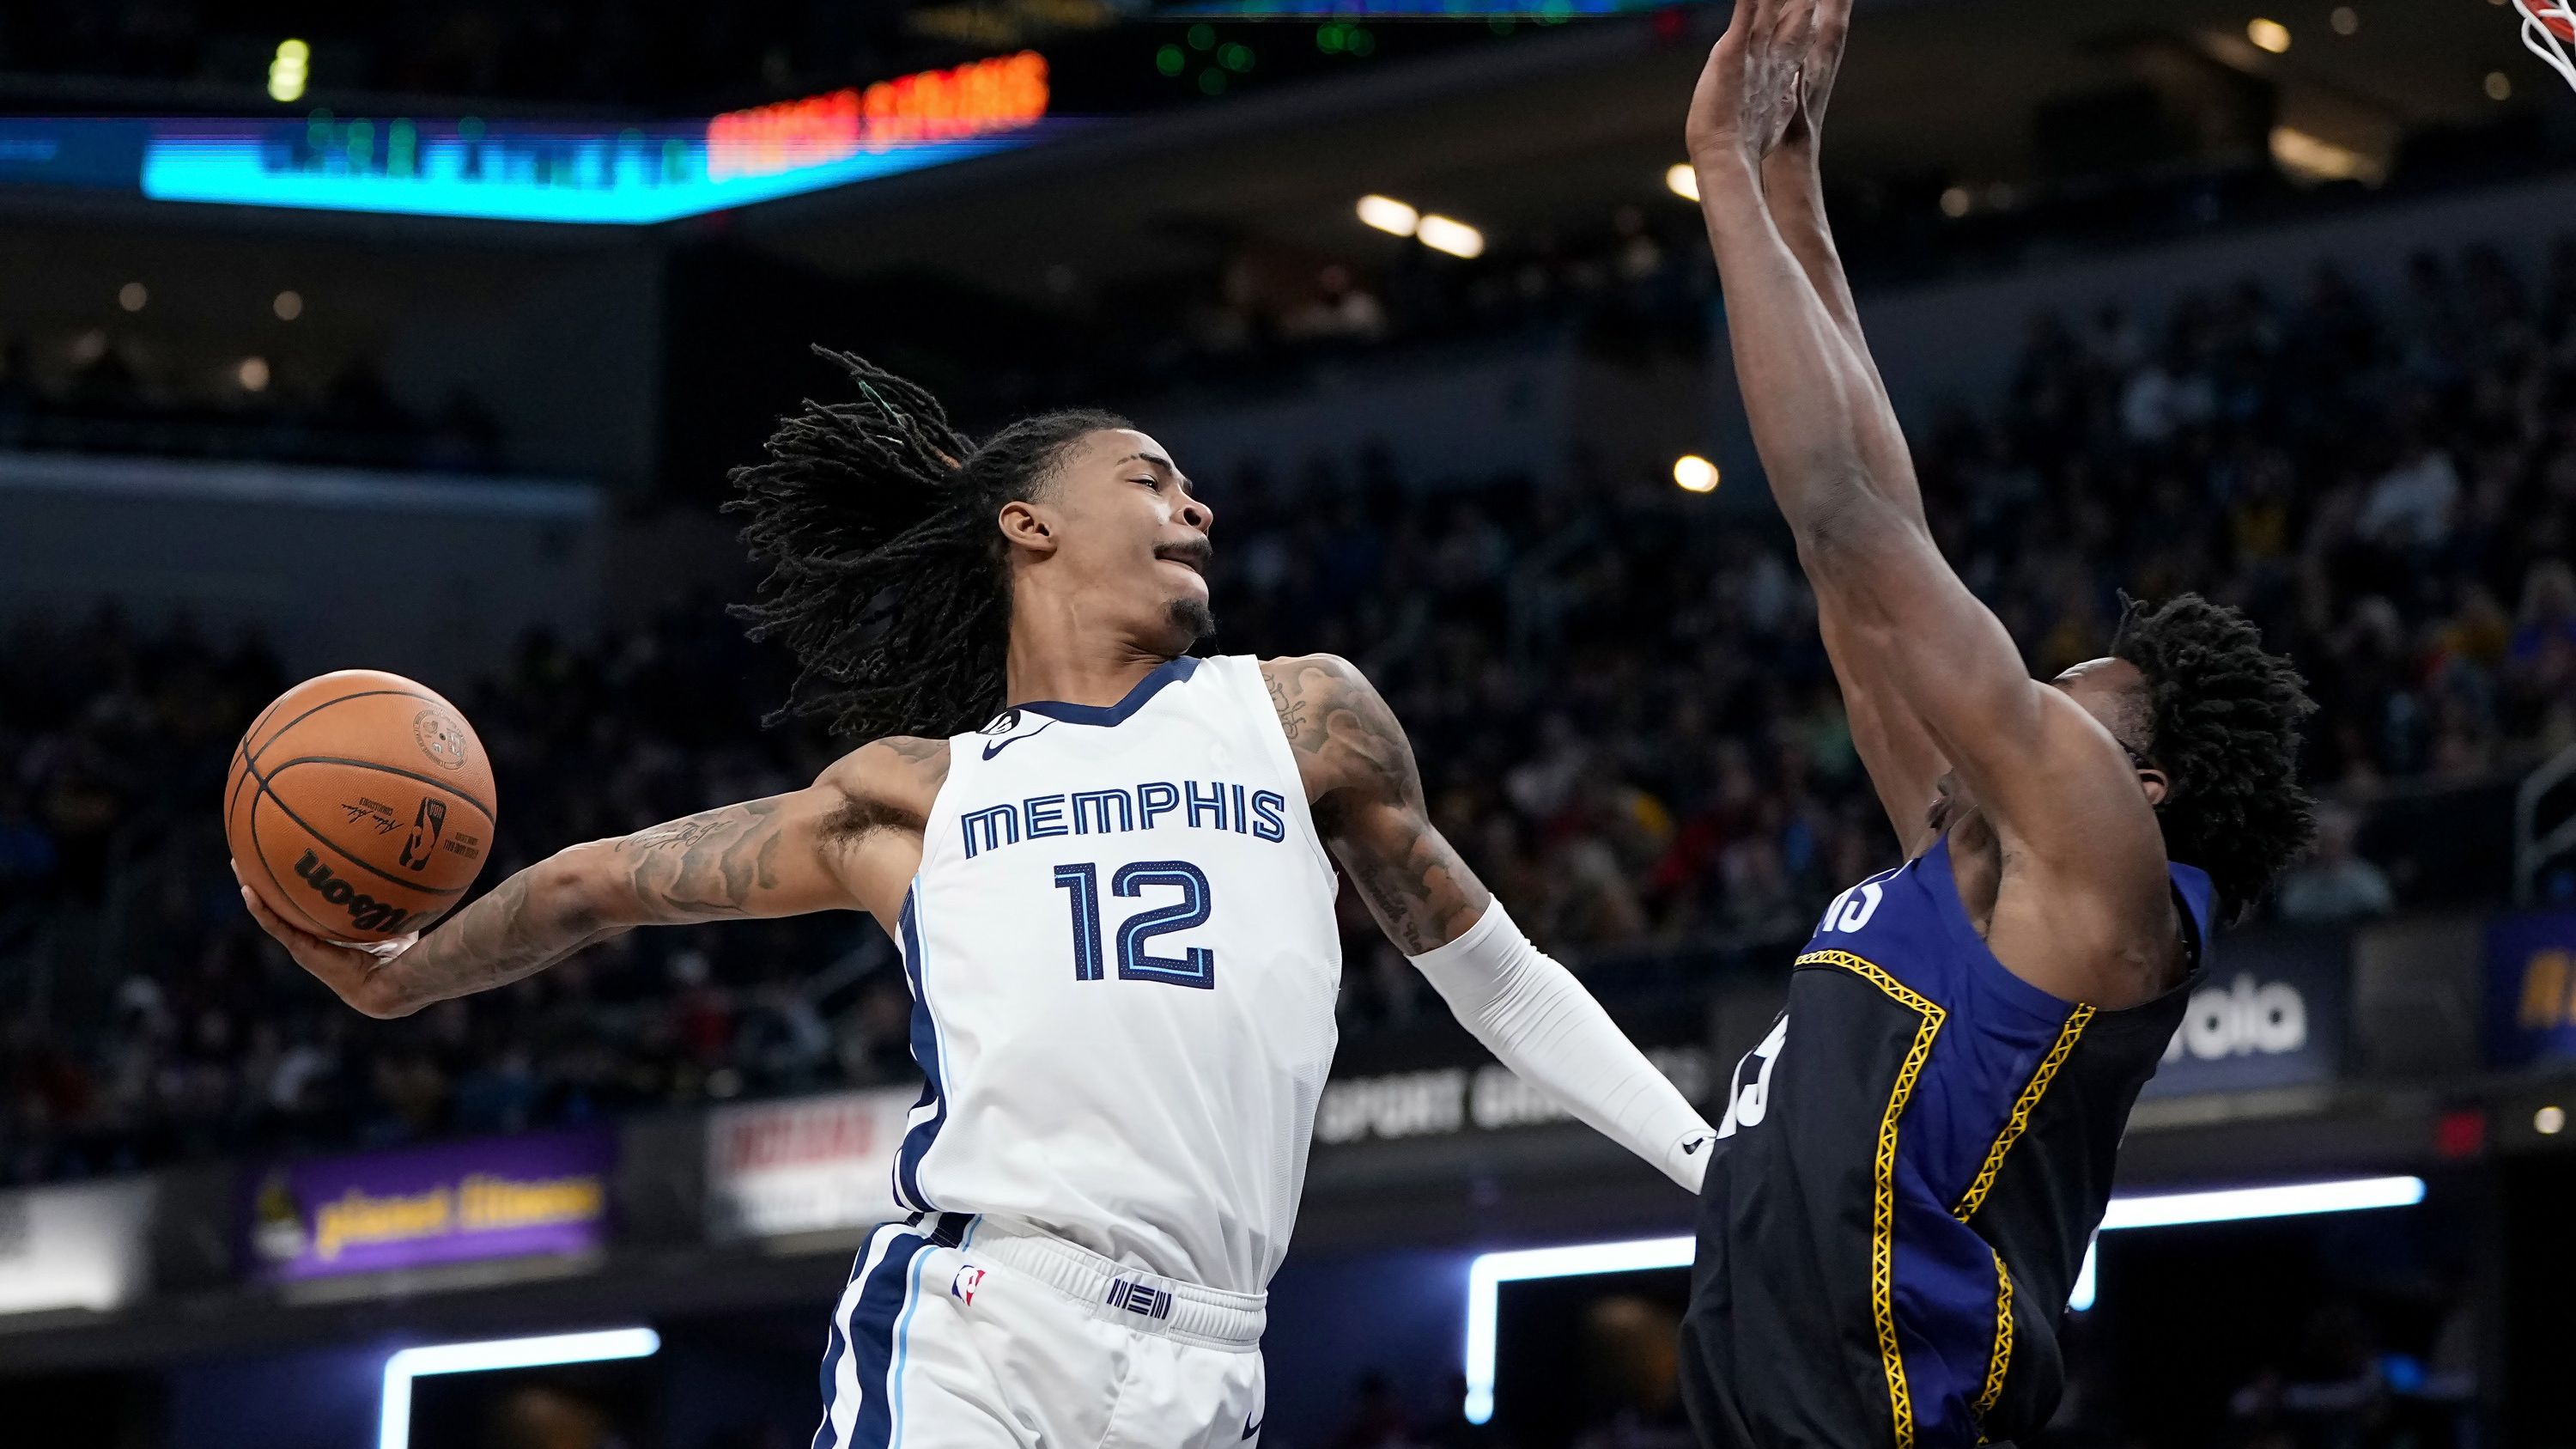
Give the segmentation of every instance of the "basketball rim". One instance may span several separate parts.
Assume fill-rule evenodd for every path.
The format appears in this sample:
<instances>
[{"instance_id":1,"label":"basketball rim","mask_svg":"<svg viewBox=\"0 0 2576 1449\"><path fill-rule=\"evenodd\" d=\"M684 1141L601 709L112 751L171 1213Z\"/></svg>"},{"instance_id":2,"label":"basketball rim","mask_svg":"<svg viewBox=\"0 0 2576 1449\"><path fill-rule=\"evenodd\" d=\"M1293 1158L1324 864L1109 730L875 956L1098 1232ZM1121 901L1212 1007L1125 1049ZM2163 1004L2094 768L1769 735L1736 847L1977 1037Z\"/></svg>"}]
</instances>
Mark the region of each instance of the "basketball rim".
<instances>
[{"instance_id":1,"label":"basketball rim","mask_svg":"<svg viewBox=\"0 0 2576 1449\"><path fill-rule=\"evenodd\" d=\"M2527 48L2572 84L2576 86L2576 0L2513 0L2522 20L2522 39Z\"/></svg>"}]
</instances>

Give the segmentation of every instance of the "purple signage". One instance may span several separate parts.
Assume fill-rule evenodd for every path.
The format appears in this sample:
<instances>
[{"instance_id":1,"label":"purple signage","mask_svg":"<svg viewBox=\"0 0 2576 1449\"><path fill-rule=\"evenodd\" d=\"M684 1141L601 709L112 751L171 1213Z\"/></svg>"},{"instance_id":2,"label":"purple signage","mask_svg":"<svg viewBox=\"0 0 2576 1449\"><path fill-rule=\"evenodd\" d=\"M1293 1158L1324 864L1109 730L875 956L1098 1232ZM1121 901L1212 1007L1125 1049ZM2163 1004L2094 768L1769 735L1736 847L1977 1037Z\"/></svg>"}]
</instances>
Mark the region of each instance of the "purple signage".
<instances>
[{"instance_id":1,"label":"purple signage","mask_svg":"<svg viewBox=\"0 0 2576 1449\"><path fill-rule=\"evenodd\" d=\"M535 1133L356 1156L272 1163L255 1178L248 1210L248 1258L256 1275L273 1280L294 1280L516 1256L583 1252L604 1243L615 1139L605 1130Z\"/></svg>"}]
</instances>

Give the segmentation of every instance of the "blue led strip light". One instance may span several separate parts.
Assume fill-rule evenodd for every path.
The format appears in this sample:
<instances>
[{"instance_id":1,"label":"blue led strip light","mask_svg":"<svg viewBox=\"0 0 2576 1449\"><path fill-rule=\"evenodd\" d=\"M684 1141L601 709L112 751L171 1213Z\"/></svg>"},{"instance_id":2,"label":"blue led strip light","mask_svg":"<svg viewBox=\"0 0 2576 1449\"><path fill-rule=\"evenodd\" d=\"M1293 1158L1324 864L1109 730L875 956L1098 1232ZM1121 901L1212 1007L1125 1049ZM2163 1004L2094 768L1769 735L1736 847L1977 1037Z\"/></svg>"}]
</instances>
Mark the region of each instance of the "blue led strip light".
<instances>
[{"instance_id":1,"label":"blue led strip light","mask_svg":"<svg viewBox=\"0 0 2576 1449\"><path fill-rule=\"evenodd\" d=\"M391 143L366 136L325 148L296 145L305 126L184 134L175 123L159 127L144 149L140 189L152 200L571 224L646 225L831 188L1015 149L1035 139L1030 128L1006 135L894 145L758 174L710 177L704 135L613 133L443 134L418 136L395 165Z\"/></svg>"}]
</instances>

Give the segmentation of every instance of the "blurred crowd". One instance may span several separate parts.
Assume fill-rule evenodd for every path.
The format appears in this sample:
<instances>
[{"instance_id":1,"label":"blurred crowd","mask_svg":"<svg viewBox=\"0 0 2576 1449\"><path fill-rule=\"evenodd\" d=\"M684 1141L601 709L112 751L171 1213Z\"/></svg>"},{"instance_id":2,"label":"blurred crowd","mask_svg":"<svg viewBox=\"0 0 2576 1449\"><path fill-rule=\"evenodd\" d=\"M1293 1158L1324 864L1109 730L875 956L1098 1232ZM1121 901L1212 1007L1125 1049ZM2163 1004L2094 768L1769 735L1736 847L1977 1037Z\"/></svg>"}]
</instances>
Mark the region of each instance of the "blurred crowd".
<instances>
[{"instance_id":1,"label":"blurred crowd","mask_svg":"<svg viewBox=\"0 0 2576 1449\"><path fill-rule=\"evenodd\" d=\"M426 414L402 405L376 366L361 357L324 377L308 378L292 367L253 355L193 369L154 361L157 350L102 329L75 336L55 368L39 367L24 339L0 342L0 449L16 451L122 453L184 458L243 459L394 469L487 470L501 466L501 432L489 411L462 390Z\"/></svg>"},{"instance_id":2,"label":"blurred crowd","mask_svg":"<svg viewBox=\"0 0 2576 1449\"><path fill-rule=\"evenodd\" d=\"M2369 297L2325 269L2295 297L2244 286L2144 314L2040 319L2010 396L1948 413L1918 439L1927 504L1948 554L2048 673L2105 648L2120 586L2149 597L2193 587L2246 607L2307 672L2319 702L2306 769L2332 800L2321 844L2267 908L2306 922L2380 915L2433 888L2413 863L2372 849L2371 821L2427 791L2475 792L2576 741L2576 245L2528 275L2492 251L2418 261L2404 295ZM371 1143L585 1118L629 1107L909 1078L906 987L882 932L856 916L633 934L508 989L381 1026L349 1014L253 931L233 894L214 808L231 740L285 678L258 642L102 618L21 625L0 654L0 1179L86 1174L217 1151ZM1222 479L1216 645L1229 652L1340 651L1369 669L1413 734L1436 819L1536 937L1613 992L1633 964L1722 941L1760 961L1803 935L1818 900L1890 862L1896 842L1862 776L1786 540L1660 481L1572 462L1557 475L1411 487L1367 448L1278 475ZM545 850L802 783L838 748L808 728L760 729L783 673L707 600L648 629L582 646L538 637L479 685L450 681L496 760L507 829L486 884ZM1345 1031L1396 1028L1440 1010L1345 893ZM2487 828L2441 795L2425 856L2473 856Z\"/></svg>"}]
</instances>

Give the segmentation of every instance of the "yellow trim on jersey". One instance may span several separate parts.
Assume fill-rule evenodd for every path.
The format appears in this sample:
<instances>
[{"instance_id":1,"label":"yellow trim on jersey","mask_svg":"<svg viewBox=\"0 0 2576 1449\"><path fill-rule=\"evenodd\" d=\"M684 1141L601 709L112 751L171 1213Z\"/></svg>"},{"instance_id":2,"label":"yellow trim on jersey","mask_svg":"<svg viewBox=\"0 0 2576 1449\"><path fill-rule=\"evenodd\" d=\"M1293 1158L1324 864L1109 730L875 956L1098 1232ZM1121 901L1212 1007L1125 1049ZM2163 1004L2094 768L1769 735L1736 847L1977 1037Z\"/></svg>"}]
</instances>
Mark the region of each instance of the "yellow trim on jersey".
<instances>
[{"instance_id":1,"label":"yellow trim on jersey","mask_svg":"<svg viewBox=\"0 0 2576 1449\"><path fill-rule=\"evenodd\" d=\"M2069 1056L2084 1029L2094 1015L2094 1008L2081 1004L2071 1012L2049 1053L2042 1059L1993 1144L1972 1184L1952 1212L1963 1223L1979 1209L1994 1185L2007 1152L2028 1127L2037 1104Z\"/></svg>"},{"instance_id":2,"label":"yellow trim on jersey","mask_svg":"<svg viewBox=\"0 0 2576 1449\"><path fill-rule=\"evenodd\" d=\"M1995 1333L1989 1367L1982 1391L1974 1404L1974 1413L1981 1423L1997 1404L2004 1389L2014 1344L2012 1307L2014 1291L2009 1269L1998 1252L1994 1254L1997 1280L1997 1313Z\"/></svg>"},{"instance_id":3,"label":"yellow trim on jersey","mask_svg":"<svg viewBox=\"0 0 2576 1449\"><path fill-rule=\"evenodd\" d=\"M1873 962L1843 951L1820 951L1800 956L1794 964L1839 967L1850 971L1922 1016L1915 1038L1897 1076L1880 1127L1875 1159L1872 1249L1872 1302L1877 1339L1890 1395L1895 1449L1913 1449L1916 1423L1896 1329L1893 1305L1894 1190L1899 1120L1927 1062L1933 1042L1947 1015L1943 1008L1903 984Z\"/></svg>"}]
</instances>

